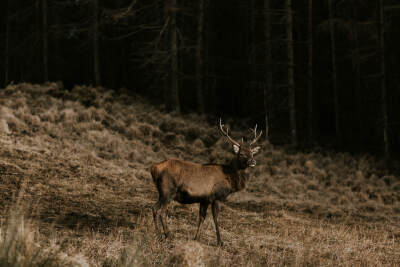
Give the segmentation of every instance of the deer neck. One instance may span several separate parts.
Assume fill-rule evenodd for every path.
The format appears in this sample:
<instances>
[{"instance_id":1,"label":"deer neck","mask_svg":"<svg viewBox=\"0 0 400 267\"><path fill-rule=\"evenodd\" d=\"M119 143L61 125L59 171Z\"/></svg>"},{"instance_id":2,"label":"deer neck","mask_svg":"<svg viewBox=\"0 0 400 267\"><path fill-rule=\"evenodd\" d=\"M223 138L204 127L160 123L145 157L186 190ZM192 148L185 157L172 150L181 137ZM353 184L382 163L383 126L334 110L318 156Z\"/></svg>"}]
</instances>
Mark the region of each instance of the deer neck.
<instances>
[{"instance_id":1,"label":"deer neck","mask_svg":"<svg viewBox=\"0 0 400 267\"><path fill-rule=\"evenodd\" d=\"M231 186L234 193L235 192L245 189L246 183L248 179L248 175L246 172L247 166L245 166L237 159L239 158L236 158L232 160L230 164L226 166L226 171L229 177Z\"/></svg>"}]
</instances>

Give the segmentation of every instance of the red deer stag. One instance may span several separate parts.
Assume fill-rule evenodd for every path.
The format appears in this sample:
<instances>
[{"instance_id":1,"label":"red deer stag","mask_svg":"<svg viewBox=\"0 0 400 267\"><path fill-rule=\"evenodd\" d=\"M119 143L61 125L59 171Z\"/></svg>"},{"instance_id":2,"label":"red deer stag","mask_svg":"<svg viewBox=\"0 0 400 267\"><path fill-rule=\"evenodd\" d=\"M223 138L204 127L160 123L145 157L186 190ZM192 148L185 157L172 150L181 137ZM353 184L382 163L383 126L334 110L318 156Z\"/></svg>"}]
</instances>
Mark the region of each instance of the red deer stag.
<instances>
[{"instance_id":1,"label":"red deer stag","mask_svg":"<svg viewBox=\"0 0 400 267\"><path fill-rule=\"evenodd\" d=\"M159 194L159 199L153 208L154 224L158 233L158 218L160 218L165 236L169 237L169 231L166 222L166 212L168 204L172 199L182 204L200 203L198 227L194 239L198 239L200 227L206 217L208 206L211 204L217 239L219 247L223 244L220 234L217 220L219 211L219 202L225 200L227 196L244 188L248 177L245 171L248 167L253 167L257 164L253 157L260 150L260 146L252 147L261 136L262 131L257 136L257 126L252 130L255 138L248 143L235 141L228 135L228 128L225 130L220 118L219 128L221 132L233 146L233 150L236 155L234 159L227 165L210 164L202 165L178 159L169 159L161 163L155 164L151 167L151 174Z\"/></svg>"}]
</instances>

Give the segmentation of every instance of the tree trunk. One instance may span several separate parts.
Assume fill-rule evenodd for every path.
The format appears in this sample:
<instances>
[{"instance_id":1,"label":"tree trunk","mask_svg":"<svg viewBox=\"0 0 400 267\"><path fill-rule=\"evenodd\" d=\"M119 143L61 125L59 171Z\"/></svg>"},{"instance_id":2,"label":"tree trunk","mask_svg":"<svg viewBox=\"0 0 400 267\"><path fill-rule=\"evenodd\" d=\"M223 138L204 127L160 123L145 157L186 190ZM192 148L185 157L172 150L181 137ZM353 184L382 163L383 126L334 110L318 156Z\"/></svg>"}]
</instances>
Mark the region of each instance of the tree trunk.
<instances>
[{"instance_id":1,"label":"tree trunk","mask_svg":"<svg viewBox=\"0 0 400 267\"><path fill-rule=\"evenodd\" d=\"M25 67L26 61L22 61L24 62L18 62L16 67L15 70L15 79L19 82L25 82ZM18 39L19 40L23 39L23 33L17 30L15 30L10 33L13 35L13 40L15 40L15 43L18 43ZM20 17L21 15L16 12L15 16L12 16L13 21L16 29L18 29L18 27L20 24L21 19ZM10 1L10 4L13 3L13 5L15 11L18 7L14 1Z\"/></svg>"},{"instance_id":2,"label":"tree trunk","mask_svg":"<svg viewBox=\"0 0 400 267\"><path fill-rule=\"evenodd\" d=\"M269 109L269 96L268 85L263 87L263 99L265 118L265 138L268 142L269 140L269 115L268 117Z\"/></svg>"},{"instance_id":3,"label":"tree trunk","mask_svg":"<svg viewBox=\"0 0 400 267\"><path fill-rule=\"evenodd\" d=\"M266 55L265 61L266 67L266 71L265 75L266 83L263 94L264 100L265 123L266 127L265 137L268 141L269 120L268 111L269 96L272 91L272 57L271 34L271 13L270 0L264 0L264 8L265 16L264 21L265 25L264 32L265 37L266 49L265 55Z\"/></svg>"},{"instance_id":4,"label":"tree trunk","mask_svg":"<svg viewBox=\"0 0 400 267\"><path fill-rule=\"evenodd\" d=\"M288 66L288 85L289 107L289 113L290 121L291 143L293 146L297 146L297 137L296 114L295 88L294 79L294 56L293 51L294 53L293 40L293 23L292 4L292 0L286 0L287 24L286 30L287 32L287 44Z\"/></svg>"},{"instance_id":5,"label":"tree trunk","mask_svg":"<svg viewBox=\"0 0 400 267\"><path fill-rule=\"evenodd\" d=\"M34 6L35 4L35 42L40 46L38 52L36 46L31 47L35 62L35 66L39 67L33 71L33 75L34 79L43 82L44 71L43 68L43 35L42 36L43 29L43 25L42 20L43 22L42 7L42 0L36 0Z\"/></svg>"},{"instance_id":6,"label":"tree trunk","mask_svg":"<svg viewBox=\"0 0 400 267\"><path fill-rule=\"evenodd\" d=\"M308 106L307 110L308 118L308 142L311 147L313 143L313 86L313 21L312 23L313 17L313 2L312 0L308 0L308 85L307 96L308 100L307 102Z\"/></svg>"},{"instance_id":7,"label":"tree trunk","mask_svg":"<svg viewBox=\"0 0 400 267\"><path fill-rule=\"evenodd\" d=\"M256 72L256 0L250 0L250 55L249 59L250 65L251 74L250 75L251 79L250 84L250 89L255 91L256 87L256 79L257 81Z\"/></svg>"},{"instance_id":8,"label":"tree trunk","mask_svg":"<svg viewBox=\"0 0 400 267\"><path fill-rule=\"evenodd\" d=\"M178 51L177 28L176 22L177 4L177 0L171 0L170 12L171 30L170 42L171 56L171 97L172 103L171 101L173 111L180 112L179 89L179 84L178 61Z\"/></svg>"},{"instance_id":9,"label":"tree trunk","mask_svg":"<svg viewBox=\"0 0 400 267\"><path fill-rule=\"evenodd\" d=\"M170 33L171 29L170 24L170 18L171 0L166 0L161 2L163 5L163 18L162 22L163 24L162 29L164 29L165 27L165 34L169 37L164 39L166 40L162 42L162 51L169 55L170 45L169 39L171 35ZM173 110L172 109L171 100L171 95L170 82L171 74L169 62L165 64L165 70L163 73L163 96L166 110L169 111Z\"/></svg>"},{"instance_id":10,"label":"tree trunk","mask_svg":"<svg viewBox=\"0 0 400 267\"><path fill-rule=\"evenodd\" d=\"M54 45L53 55L55 64L51 68L54 69L53 73L53 79L56 80L62 80L62 71L60 71L60 66L58 62L59 62L62 57L60 47L60 40L59 40L57 31L59 30L60 24L60 19L59 15L55 6L54 5L51 11L52 19L54 24L55 32L53 32L53 47Z\"/></svg>"},{"instance_id":11,"label":"tree trunk","mask_svg":"<svg viewBox=\"0 0 400 267\"><path fill-rule=\"evenodd\" d=\"M215 114L217 101L216 96L215 87L216 89L216 78L214 65L214 61L210 53L211 41L213 36L208 29L208 25L210 25L210 21L213 14L209 14L212 10L211 6L210 8L211 3L206 3L207 8L208 12L205 14L204 43L204 53L205 63L204 69L205 77L205 85L204 83L207 102L206 100L205 104L206 108L209 113Z\"/></svg>"},{"instance_id":12,"label":"tree trunk","mask_svg":"<svg viewBox=\"0 0 400 267\"><path fill-rule=\"evenodd\" d=\"M363 129L362 108L362 104L361 97L362 99L361 86L361 67L360 52L360 48L358 32L358 5L354 9L354 17L355 21L352 28L353 30L353 63L355 71L355 88L356 114L356 118L358 126L357 136L359 139L358 145L361 146L363 143Z\"/></svg>"},{"instance_id":13,"label":"tree trunk","mask_svg":"<svg viewBox=\"0 0 400 267\"><path fill-rule=\"evenodd\" d=\"M100 69L99 54L99 26L98 15L99 11L98 4L98 0L93 0L93 25L92 23L93 29L93 34L92 38L93 46L93 63L94 79L96 86L99 86L101 83Z\"/></svg>"},{"instance_id":14,"label":"tree trunk","mask_svg":"<svg viewBox=\"0 0 400 267\"><path fill-rule=\"evenodd\" d=\"M334 98L335 120L335 124L337 143L338 141L339 146L341 146L342 142L342 135L340 125L339 99L338 94L337 82L336 61L336 52L335 31L333 17L332 0L329 0L328 2L330 30L331 43L332 77L332 82Z\"/></svg>"},{"instance_id":15,"label":"tree trunk","mask_svg":"<svg viewBox=\"0 0 400 267\"><path fill-rule=\"evenodd\" d=\"M8 85L9 81L9 53L10 33L10 22L9 17L11 8L10 7L10 0L7 1L7 6L5 18L6 29L5 36L5 46L4 55L5 57L4 68L5 73L4 74L4 87L6 87Z\"/></svg>"},{"instance_id":16,"label":"tree trunk","mask_svg":"<svg viewBox=\"0 0 400 267\"><path fill-rule=\"evenodd\" d=\"M197 39L197 43L196 58L197 62L196 67L196 74L197 96L197 103L198 113L203 114L205 113L204 98L203 86L204 82L204 71L203 56L204 44L203 40L204 32L204 16L205 0L199 0L199 14L198 18Z\"/></svg>"},{"instance_id":17,"label":"tree trunk","mask_svg":"<svg viewBox=\"0 0 400 267\"><path fill-rule=\"evenodd\" d=\"M217 109L217 101L218 101L216 92L217 78L215 74L215 69L212 65L211 67L211 71L209 73L211 72L213 76L213 77L208 79L208 85L210 102L209 104L211 105L210 109L214 115Z\"/></svg>"},{"instance_id":18,"label":"tree trunk","mask_svg":"<svg viewBox=\"0 0 400 267\"><path fill-rule=\"evenodd\" d=\"M381 81L382 101L382 105L383 127L383 138L384 152L386 163L390 158L390 143L388 131L389 131L388 113L387 94L386 77L385 54L385 25L384 8L384 4L383 0L379 0L379 5L380 21L379 25L380 33L380 43L379 41L380 47Z\"/></svg>"},{"instance_id":19,"label":"tree trunk","mask_svg":"<svg viewBox=\"0 0 400 267\"><path fill-rule=\"evenodd\" d=\"M43 0L41 1L42 7L42 54L43 74L43 82L47 82L49 80L48 77L48 35L47 8L47 0Z\"/></svg>"}]
</instances>

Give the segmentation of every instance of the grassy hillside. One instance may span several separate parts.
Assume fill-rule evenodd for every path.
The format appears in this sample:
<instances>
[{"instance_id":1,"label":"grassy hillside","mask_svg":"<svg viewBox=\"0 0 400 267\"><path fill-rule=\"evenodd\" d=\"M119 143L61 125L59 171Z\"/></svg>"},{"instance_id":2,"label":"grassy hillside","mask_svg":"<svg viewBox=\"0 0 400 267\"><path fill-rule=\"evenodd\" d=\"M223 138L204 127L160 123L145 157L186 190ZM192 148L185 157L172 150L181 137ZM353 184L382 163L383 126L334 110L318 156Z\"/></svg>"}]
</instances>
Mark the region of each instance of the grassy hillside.
<instances>
[{"instance_id":1,"label":"grassy hillside","mask_svg":"<svg viewBox=\"0 0 400 267\"><path fill-rule=\"evenodd\" d=\"M171 204L168 221L173 236L173 240L159 241L153 229L151 208L158 197L147 168L153 163L172 157L184 158L200 163L223 162L231 157L230 147L219 134L215 122L193 115L178 116L173 114L165 114L140 98L92 87L78 86L70 91L60 90L59 85L53 83L44 85L18 84L0 90L0 210L1 217L0 246L0 264L3 258L7 229L27 219L34 235L30 240L46 251L56 243L58 250L54 253L62 260L68 258L71 265L116 266L140 265L253 266L266 265L319 266L400 266L400 178L384 171L381 162L374 157L324 152L298 153L264 144L246 190L232 195L222 209L220 217L221 234L225 244L222 248L217 247L213 222L209 214L203 226L199 242L192 241L197 223L198 205ZM232 133L234 137L248 136L247 125L238 122ZM19 206L24 206L25 217L16 222L8 219Z\"/></svg>"}]
</instances>

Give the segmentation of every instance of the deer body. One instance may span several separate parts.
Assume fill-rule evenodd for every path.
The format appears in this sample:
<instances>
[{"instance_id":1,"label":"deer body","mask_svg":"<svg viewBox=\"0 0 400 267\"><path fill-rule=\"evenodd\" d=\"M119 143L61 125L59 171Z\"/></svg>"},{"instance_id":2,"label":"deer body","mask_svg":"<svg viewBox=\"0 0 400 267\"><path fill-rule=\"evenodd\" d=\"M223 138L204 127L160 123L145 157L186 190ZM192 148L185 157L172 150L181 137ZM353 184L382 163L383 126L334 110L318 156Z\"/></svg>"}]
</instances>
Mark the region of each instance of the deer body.
<instances>
[{"instance_id":1,"label":"deer body","mask_svg":"<svg viewBox=\"0 0 400 267\"><path fill-rule=\"evenodd\" d=\"M188 204L204 202L212 202L216 200L223 201L230 194L241 190L245 188L245 183L247 176L243 170L236 170L232 165L222 165L210 164L202 165L178 159L170 159L153 166L151 170L153 180L159 190L163 191L163 196L166 195L171 198L182 204Z\"/></svg>"},{"instance_id":2,"label":"deer body","mask_svg":"<svg viewBox=\"0 0 400 267\"><path fill-rule=\"evenodd\" d=\"M159 199L153 208L154 224L158 232L158 219L160 219L166 238L169 234L166 222L166 211L169 201L174 200L182 204L200 203L199 214L199 221L195 237L195 241L198 237L200 227L206 217L208 206L211 205L214 222L216 230L218 245L222 245L217 219L219 211L219 202L224 201L229 194L244 189L248 177L245 170L250 166L254 167L256 163L253 157L259 150L259 147L251 148L251 146L260 136L256 137L256 129L254 130L255 136L255 140L247 147L243 142L239 143L230 138L227 130L223 131L223 126L220 121L220 130L228 139L233 145L236 156L229 165L207 164L199 164L177 159L170 159L154 165L151 168L151 174L159 194Z\"/></svg>"}]
</instances>

